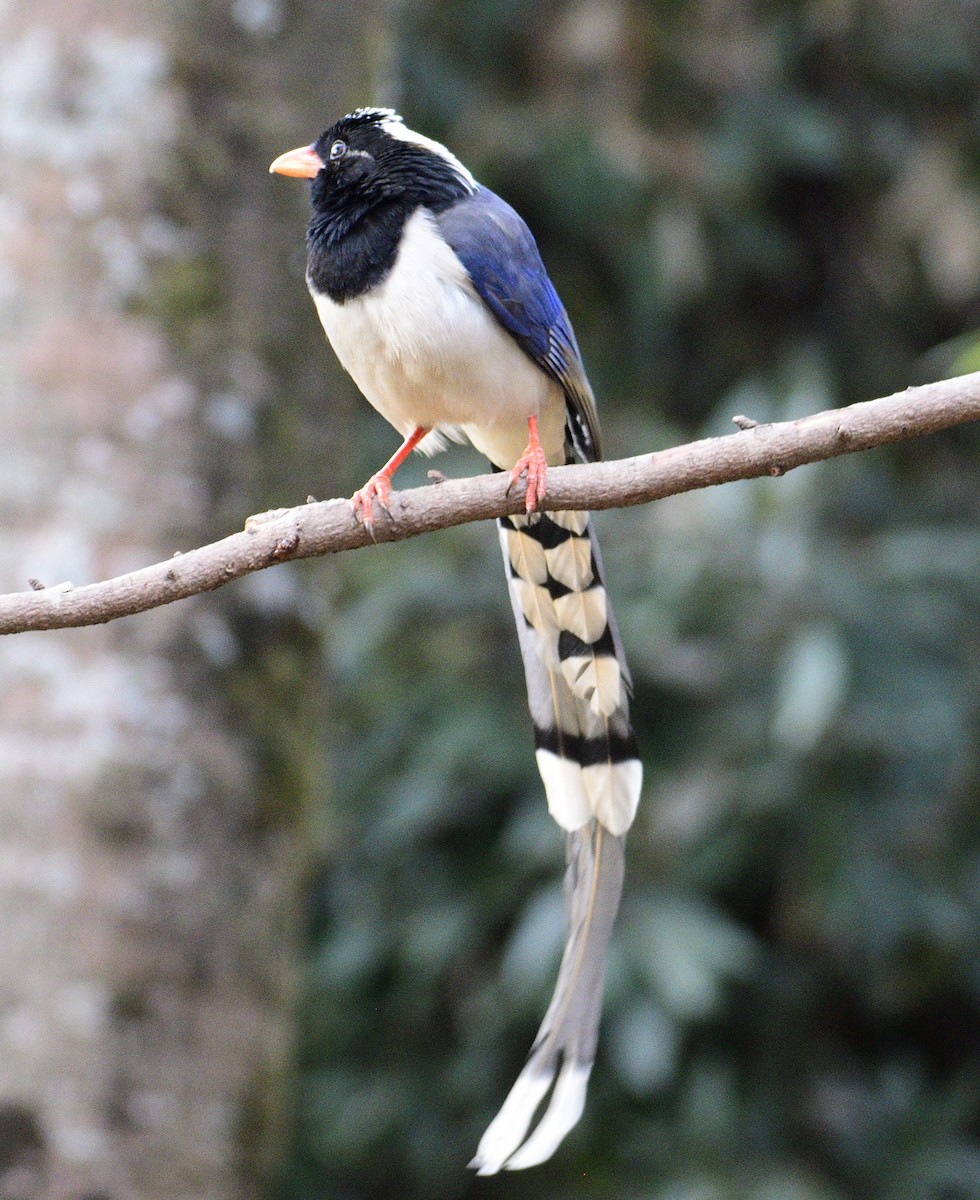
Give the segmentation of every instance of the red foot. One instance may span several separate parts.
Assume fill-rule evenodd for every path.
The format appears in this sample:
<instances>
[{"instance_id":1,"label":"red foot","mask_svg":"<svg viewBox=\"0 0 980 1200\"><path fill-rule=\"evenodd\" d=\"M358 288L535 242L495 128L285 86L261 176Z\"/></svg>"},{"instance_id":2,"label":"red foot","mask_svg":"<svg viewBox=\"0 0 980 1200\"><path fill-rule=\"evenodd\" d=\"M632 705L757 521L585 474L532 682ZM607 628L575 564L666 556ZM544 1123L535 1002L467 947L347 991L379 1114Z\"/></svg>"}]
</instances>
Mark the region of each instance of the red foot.
<instances>
[{"instance_id":1,"label":"red foot","mask_svg":"<svg viewBox=\"0 0 980 1200\"><path fill-rule=\"evenodd\" d=\"M397 469L429 431L427 427L417 427L408 434L400 447L384 466L368 480L366 484L351 497L355 518L361 521L370 533L373 527L373 503L375 499L386 512L390 511L388 502L392 487L392 477Z\"/></svg>"},{"instance_id":2,"label":"red foot","mask_svg":"<svg viewBox=\"0 0 980 1200\"><path fill-rule=\"evenodd\" d=\"M547 459L538 437L536 417L531 415L528 419L529 435L529 444L511 471L510 487L516 486L526 471L527 479L525 501L525 511L531 514L545 498L546 485Z\"/></svg>"},{"instance_id":3,"label":"red foot","mask_svg":"<svg viewBox=\"0 0 980 1200\"><path fill-rule=\"evenodd\" d=\"M373 526L373 503L376 499L379 506L389 512L389 498L392 487L391 476L382 470L371 477L362 488L355 492L351 498L354 511L355 518L361 521L370 532Z\"/></svg>"}]
</instances>

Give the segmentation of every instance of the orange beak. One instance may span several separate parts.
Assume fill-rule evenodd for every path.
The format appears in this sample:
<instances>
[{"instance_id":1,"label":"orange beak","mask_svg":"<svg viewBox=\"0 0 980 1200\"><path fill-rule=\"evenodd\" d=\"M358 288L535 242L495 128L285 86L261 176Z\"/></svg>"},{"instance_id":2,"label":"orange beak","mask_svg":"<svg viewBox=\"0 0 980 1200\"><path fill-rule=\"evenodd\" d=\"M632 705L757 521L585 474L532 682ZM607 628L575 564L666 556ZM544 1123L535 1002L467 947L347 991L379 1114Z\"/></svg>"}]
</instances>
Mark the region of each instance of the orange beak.
<instances>
[{"instance_id":1,"label":"orange beak","mask_svg":"<svg viewBox=\"0 0 980 1200\"><path fill-rule=\"evenodd\" d=\"M324 163L316 153L312 145L292 150L281 155L274 160L269 169L270 173L277 173L285 176L297 178L314 178L323 167Z\"/></svg>"}]
</instances>

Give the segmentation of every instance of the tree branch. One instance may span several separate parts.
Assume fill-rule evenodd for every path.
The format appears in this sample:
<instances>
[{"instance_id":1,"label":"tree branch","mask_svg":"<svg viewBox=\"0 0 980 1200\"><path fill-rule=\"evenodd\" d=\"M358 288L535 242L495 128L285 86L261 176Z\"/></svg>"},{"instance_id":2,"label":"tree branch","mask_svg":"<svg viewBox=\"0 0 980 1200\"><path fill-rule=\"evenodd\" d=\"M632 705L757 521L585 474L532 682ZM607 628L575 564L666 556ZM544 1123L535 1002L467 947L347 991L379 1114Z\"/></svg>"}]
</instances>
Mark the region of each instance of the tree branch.
<instances>
[{"instance_id":1,"label":"tree branch","mask_svg":"<svg viewBox=\"0 0 980 1200\"><path fill-rule=\"evenodd\" d=\"M764 475L779 476L798 466L980 420L980 374L976 373L779 424L755 425L739 416L740 432L617 461L550 469L545 509L600 509L639 504L703 487ZM244 575L281 562L367 546L372 537L354 518L350 501L335 499L250 518L244 531L162 562L100 583L76 587L69 583L0 596L0 634L103 623L216 588ZM378 514L373 540L388 543L450 526L522 511L520 496L506 493L506 475L498 474L453 481L391 494L391 515Z\"/></svg>"}]
</instances>

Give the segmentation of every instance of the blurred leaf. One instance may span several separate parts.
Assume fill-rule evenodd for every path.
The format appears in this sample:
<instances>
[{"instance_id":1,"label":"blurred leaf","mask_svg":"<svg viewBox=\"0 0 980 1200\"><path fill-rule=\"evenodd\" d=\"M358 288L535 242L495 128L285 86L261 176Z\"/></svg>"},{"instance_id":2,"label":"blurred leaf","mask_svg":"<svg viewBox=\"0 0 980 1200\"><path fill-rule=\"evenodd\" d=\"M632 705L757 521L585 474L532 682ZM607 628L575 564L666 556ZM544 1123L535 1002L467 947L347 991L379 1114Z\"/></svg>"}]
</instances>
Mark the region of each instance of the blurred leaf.
<instances>
[{"instance_id":1,"label":"blurred leaf","mask_svg":"<svg viewBox=\"0 0 980 1200\"><path fill-rule=\"evenodd\" d=\"M830 628L824 627L801 632L788 649L782 667L782 674L777 695L773 734L777 740L796 750L807 750L816 743L839 708L847 682L848 669L845 651L840 638Z\"/></svg>"},{"instance_id":2,"label":"blurred leaf","mask_svg":"<svg viewBox=\"0 0 980 1200\"><path fill-rule=\"evenodd\" d=\"M625 1087L635 1094L640 1096L665 1089L674 1079L678 1064L680 1048L679 1029L663 1008L648 1001L638 1000L619 1012L607 1035L610 1059L613 1067Z\"/></svg>"},{"instance_id":3,"label":"blurred leaf","mask_svg":"<svg viewBox=\"0 0 980 1200\"><path fill-rule=\"evenodd\" d=\"M663 895L631 910L631 923L640 925L631 938L636 967L642 971L667 1009L681 1020L706 1017L719 1007L723 983L744 973L751 967L754 951L751 938L734 923L701 902Z\"/></svg>"}]
</instances>

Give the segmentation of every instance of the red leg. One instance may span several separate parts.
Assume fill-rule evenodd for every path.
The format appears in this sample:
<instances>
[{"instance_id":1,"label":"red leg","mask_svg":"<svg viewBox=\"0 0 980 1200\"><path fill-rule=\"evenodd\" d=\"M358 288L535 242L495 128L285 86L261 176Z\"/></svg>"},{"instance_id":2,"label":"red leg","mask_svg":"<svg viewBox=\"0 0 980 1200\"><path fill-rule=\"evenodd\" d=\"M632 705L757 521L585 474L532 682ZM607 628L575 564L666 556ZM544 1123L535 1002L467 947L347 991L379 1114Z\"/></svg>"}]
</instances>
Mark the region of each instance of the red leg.
<instances>
[{"instance_id":1,"label":"red leg","mask_svg":"<svg viewBox=\"0 0 980 1200\"><path fill-rule=\"evenodd\" d=\"M511 472L509 487L515 486L526 470L527 480L525 502L526 512L530 513L544 500L546 488L547 459L538 437L537 417L533 415L528 417L529 440L528 445Z\"/></svg>"},{"instance_id":2,"label":"red leg","mask_svg":"<svg viewBox=\"0 0 980 1200\"><path fill-rule=\"evenodd\" d=\"M388 498L390 494L392 477L398 468L430 430L426 427L416 427L405 439L402 444L383 467L370 478L362 488L351 497L355 515L369 530L373 524L372 505L375 498L381 507L388 511Z\"/></svg>"}]
</instances>

